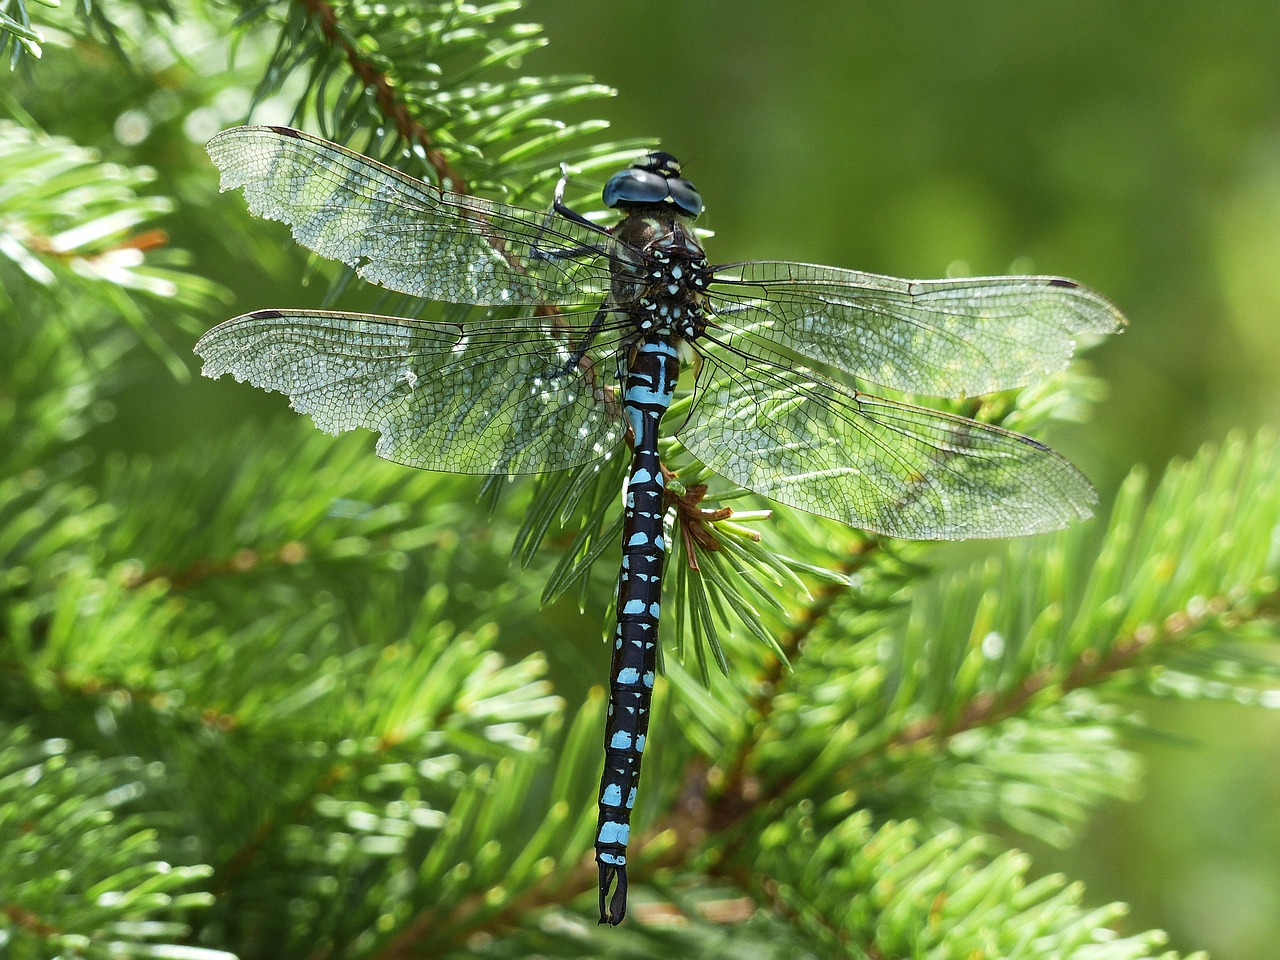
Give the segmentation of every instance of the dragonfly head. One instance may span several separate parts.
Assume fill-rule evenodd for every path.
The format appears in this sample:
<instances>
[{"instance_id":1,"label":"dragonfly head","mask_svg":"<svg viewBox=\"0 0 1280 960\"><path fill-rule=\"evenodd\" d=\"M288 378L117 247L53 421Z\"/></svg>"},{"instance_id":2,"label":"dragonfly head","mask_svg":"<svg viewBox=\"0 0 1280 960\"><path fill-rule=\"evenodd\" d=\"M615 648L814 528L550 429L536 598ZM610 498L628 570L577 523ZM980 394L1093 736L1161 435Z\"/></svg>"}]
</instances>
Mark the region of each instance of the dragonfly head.
<instances>
[{"instance_id":1,"label":"dragonfly head","mask_svg":"<svg viewBox=\"0 0 1280 960\"><path fill-rule=\"evenodd\" d=\"M647 154L641 160L610 178L603 189L603 200L607 207L626 210L634 208L662 207L692 218L698 217L703 209L702 199L693 184L681 177L681 166L676 158L665 152L655 151Z\"/></svg>"}]
</instances>

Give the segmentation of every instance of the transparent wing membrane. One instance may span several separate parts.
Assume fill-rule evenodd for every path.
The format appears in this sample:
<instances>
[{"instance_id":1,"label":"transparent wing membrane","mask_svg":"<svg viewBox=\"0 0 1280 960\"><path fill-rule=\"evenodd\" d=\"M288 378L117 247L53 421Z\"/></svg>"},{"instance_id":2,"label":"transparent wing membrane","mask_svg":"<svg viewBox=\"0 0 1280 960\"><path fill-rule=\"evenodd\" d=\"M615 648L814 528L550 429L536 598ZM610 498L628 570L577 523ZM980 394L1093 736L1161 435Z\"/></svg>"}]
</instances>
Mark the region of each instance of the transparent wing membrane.
<instances>
[{"instance_id":1,"label":"transparent wing membrane","mask_svg":"<svg viewBox=\"0 0 1280 960\"><path fill-rule=\"evenodd\" d=\"M991 277L953 280L911 281L831 267L779 261L757 261L716 267L712 300L718 321L728 330L891 389L942 397L974 396L1024 385L1038 377L1063 369L1073 353L1077 334L1117 333L1125 323L1119 311L1102 296L1069 280L1053 277Z\"/></svg>"},{"instance_id":2,"label":"transparent wing membrane","mask_svg":"<svg viewBox=\"0 0 1280 960\"><path fill-rule=\"evenodd\" d=\"M1017 536L1053 530L1090 515L1095 496L1087 480L1070 463L1039 442L998 427L891 400L845 390L804 369L790 367L779 358L748 357L726 345L704 341L703 366L699 372L694 406L678 435L687 448L710 468L748 489L785 504L873 532L907 539L954 539Z\"/></svg>"},{"instance_id":3,"label":"transparent wing membrane","mask_svg":"<svg viewBox=\"0 0 1280 960\"><path fill-rule=\"evenodd\" d=\"M383 286L413 296L463 303L540 307L525 319L468 321L465 325L312 311L259 311L210 330L197 347L210 377L225 373L283 393L330 432L365 426L380 432L379 454L416 467L471 473L530 473L576 466L608 455L624 436L618 373L639 333L610 299L615 270L633 279L659 264L649 253L570 218L450 193L341 147L289 128L257 126L225 130L207 145L226 189L241 187L254 213L289 223L298 242ZM1055 529L1089 514L1094 492L1080 473L1045 446L1009 431L838 386L823 369L906 392L936 396L976 395L1019 386L1066 365L1079 335L1117 332L1125 320L1107 299L1069 280L1048 276L914 281L803 263L756 261L717 266L706 297L711 326L691 344L703 356L694 407L679 436L695 455L736 483L786 504L880 533L918 539L1012 536ZM559 313L558 306L590 306L592 311Z\"/></svg>"},{"instance_id":4,"label":"transparent wing membrane","mask_svg":"<svg viewBox=\"0 0 1280 960\"><path fill-rule=\"evenodd\" d=\"M265 310L232 319L210 330L196 345L206 377L231 373L236 379L288 395L294 408L312 416L318 426L332 434L362 427L379 432L378 455L417 468L475 474L523 474L568 468L604 458L616 448L624 433L618 394L616 352L623 332L615 327L601 330L586 353L575 354L575 344L562 337L564 316L458 324L316 311ZM590 314L575 317L584 324Z\"/></svg>"},{"instance_id":5,"label":"transparent wing membrane","mask_svg":"<svg viewBox=\"0 0 1280 960\"><path fill-rule=\"evenodd\" d=\"M289 224L297 242L321 255L351 265L362 278L396 291L423 298L470 304L545 304L578 305L600 300L609 289L610 252L618 243L604 233L553 215L445 191L329 142L289 128L249 125L224 131L210 140L206 148L221 173L221 190L242 187L252 213Z\"/></svg>"}]
</instances>

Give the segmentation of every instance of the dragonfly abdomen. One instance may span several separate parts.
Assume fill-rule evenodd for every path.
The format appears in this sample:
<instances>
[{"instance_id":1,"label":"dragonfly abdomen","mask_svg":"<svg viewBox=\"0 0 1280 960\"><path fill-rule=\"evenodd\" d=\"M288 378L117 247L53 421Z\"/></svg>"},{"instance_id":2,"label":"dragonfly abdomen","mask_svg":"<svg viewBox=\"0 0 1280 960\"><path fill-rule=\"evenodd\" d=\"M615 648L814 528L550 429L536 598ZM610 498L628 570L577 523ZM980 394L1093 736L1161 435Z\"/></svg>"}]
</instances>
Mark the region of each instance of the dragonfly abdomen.
<instances>
[{"instance_id":1,"label":"dragonfly abdomen","mask_svg":"<svg viewBox=\"0 0 1280 960\"><path fill-rule=\"evenodd\" d=\"M672 400L679 369L678 349L665 337L643 340L635 349L628 369L624 408L634 436L632 462L624 500L623 555L617 590L617 621L611 665L609 706L605 732L605 759L600 788L596 856L599 872L600 922L615 925L622 921L627 903L626 851L630 830L630 817L638 786L655 674L662 574L665 551L663 535L664 488L657 443L660 420Z\"/></svg>"}]
</instances>

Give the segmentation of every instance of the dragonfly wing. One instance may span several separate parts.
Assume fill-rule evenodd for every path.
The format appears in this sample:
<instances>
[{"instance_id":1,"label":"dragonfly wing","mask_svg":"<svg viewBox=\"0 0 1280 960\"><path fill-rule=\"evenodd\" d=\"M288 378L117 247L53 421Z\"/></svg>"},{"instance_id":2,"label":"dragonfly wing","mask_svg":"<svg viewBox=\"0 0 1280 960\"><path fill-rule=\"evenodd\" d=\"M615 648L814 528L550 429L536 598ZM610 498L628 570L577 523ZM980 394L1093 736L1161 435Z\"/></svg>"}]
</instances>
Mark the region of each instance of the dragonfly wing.
<instances>
[{"instance_id":1,"label":"dragonfly wing","mask_svg":"<svg viewBox=\"0 0 1280 960\"><path fill-rule=\"evenodd\" d=\"M1096 497L1089 483L1070 463L1039 442L998 427L891 400L844 390L809 371L747 358L705 338L698 342L704 355L692 411L677 434L686 447L707 466L744 487L774 500L866 530L905 539L954 539L1007 537L1054 530L1090 515Z\"/></svg>"},{"instance_id":2,"label":"dragonfly wing","mask_svg":"<svg viewBox=\"0 0 1280 960\"><path fill-rule=\"evenodd\" d=\"M206 148L221 173L221 190L243 187L250 210L259 216L288 223L297 242L323 256L348 264L363 278L395 291L423 298L473 304L579 304L600 300L609 289L609 252L618 245L609 235L552 215L446 191L325 140L286 127L244 126L223 131L211 139Z\"/></svg>"},{"instance_id":3,"label":"dragonfly wing","mask_svg":"<svg viewBox=\"0 0 1280 960\"><path fill-rule=\"evenodd\" d=\"M713 306L718 322L729 330L892 389L943 397L978 395L1019 386L1064 368L1074 352L1076 335L1119 332L1126 322L1115 306L1096 292L1064 278L1035 276L913 281L817 265L779 261L759 261L714 267Z\"/></svg>"},{"instance_id":4,"label":"dragonfly wing","mask_svg":"<svg viewBox=\"0 0 1280 960\"><path fill-rule=\"evenodd\" d=\"M334 434L362 426L379 432L377 453L387 459L424 469L475 474L520 474L567 468L607 457L625 432L617 398L616 345L622 333L609 329L597 334L590 350L577 358L568 344L553 337L549 317L458 324L331 312L263 310L224 322L204 335L194 349L205 361L202 373L214 379L228 372L238 380L288 395L295 410L311 415L319 427Z\"/></svg>"}]
</instances>

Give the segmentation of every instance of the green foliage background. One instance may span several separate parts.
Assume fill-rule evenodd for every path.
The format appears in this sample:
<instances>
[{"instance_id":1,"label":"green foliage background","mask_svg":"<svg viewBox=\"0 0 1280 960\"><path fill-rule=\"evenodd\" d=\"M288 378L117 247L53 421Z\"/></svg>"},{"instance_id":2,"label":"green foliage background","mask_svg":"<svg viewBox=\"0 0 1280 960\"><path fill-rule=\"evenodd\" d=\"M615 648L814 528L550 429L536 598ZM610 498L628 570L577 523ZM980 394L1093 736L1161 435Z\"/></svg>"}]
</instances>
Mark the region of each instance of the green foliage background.
<instances>
[{"instance_id":1,"label":"green foliage background","mask_svg":"<svg viewBox=\"0 0 1280 960\"><path fill-rule=\"evenodd\" d=\"M161 225L169 237L117 292L56 262L58 305L9 260L3 260L5 503L0 514L4 772L44 768L59 790L100 798L68 816L30 806L21 781L0 779L0 874L40 876L40 898L79 872L133 870L137 901L167 912L145 936L178 942L221 895L220 948L254 915L256 889L228 893L232 826L256 816L226 784L330 768L332 755L219 753L221 722L322 737L316 716L330 717L337 752L395 729L409 770L421 736L496 767L495 780L580 804L598 773L590 710L563 736L583 749L577 779L543 782L519 757L564 697L566 726L605 672L600 617L613 577L610 560L585 584L586 614L567 599L538 610L561 540L523 570L505 560L519 520L501 511L490 530L472 481L413 474L372 460L367 439L318 437L279 400L241 386L190 379L194 335L217 320L255 307L318 305L328 286L278 229L248 220L239 197L220 197L199 143L244 118L274 37L252 30L228 69L231 7L177 7L173 21L137 6L90 8L128 27L115 36L133 67L122 66L101 23L87 40L74 10L30 10L48 37L42 57L0 80L0 111L125 164L155 169L151 184L121 169L85 178L105 209L130 208L134 232ZM1280 389L1280 9L1266 2L1137 4L645 3L540 0L518 16L544 23L549 46L526 51L519 72L588 75L618 90L616 99L558 103L549 114L571 122L606 117L612 130L567 147L590 169L590 142L656 140L682 158L707 202L712 261L776 256L909 276L1044 271L1076 277L1112 297L1132 327L1087 357L1106 390L1085 425L1054 426L1051 439L1096 481L1108 506L1135 465L1161 478L1170 460L1276 422ZM1094 703L1068 699L1028 721L1047 746L1039 760L1025 730L1007 743L964 738L947 764L883 756L858 787L869 810L919 818L946 891L1001 889L991 873L1018 872L1019 859L998 859L967 888L958 879L978 853L937 825L977 821L1032 855L1031 877L1059 869L1088 883L1085 904L1130 901L1130 916L1098 915L1127 935L1163 927L1179 952L1207 948L1221 960L1270 956L1280 929L1280 717L1243 699L1275 666L1274 594L1255 616L1218 624L1179 661L1155 659L1111 679ZM1274 491L1263 468L1247 485L1206 468L1147 535L1114 536L1138 561L1164 536L1190 588L1266 550ZM797 901L830 918L823 881L862 869L846 852L866 845L868 872L882 849L908 840L828 809L834 837L813 892L786 842L813 823L784 821L780 843L762 837L757 866L800 890L756 897L796 922L776 956L803 956L825 942ZM944 597L978 597L993 570L1051 567L1031 544L1010 549L953 545L905 554L903 569L875 575L911 580L917 562L957 571L894 637L903 661L930 636L964 636L987 612ZM842 676L868 676L867 645L817 647L797 682L843 703ZM281 841L290 872L322 887L341 858L338 831ZM1044 581L1076 582L1095 569L1102 524L1067 538ZM80 166L47 160L48 222L77 214L76 171L99 170L87 156ZM1055 750L1091 731L1123 731L1145 768L1140 792L1134 754L1071 742L1089 769L1055 769ZM859 541L783 516L763 536L851 552ZM983 776L1021 778L1046 795L984 811ZM698 748L733 739L733 722L707 697L705 722L682 718ZM174 785L196 745L244 765ZM518 182L519 157L503 166L469 154L457 151L479 185ZM442 809L456 771L429 771L414 826ZM358 834L373 811L337 798L317 814ZM392 763L371 774L370 797L399 796L413 777ZM749 639L730 644L731 672L752 679L766 653ZM302 89L295 75L253 118L284 122ZM0 158L0 216L21 207L4 186L19 183L20 152ZM119 845L80 848L76 823L112 822ZM30 934L33 928L31 885L0 916ZM492 715L474 694L431 685L464 672L494 698ZM69 385L49 407L14 405L45 380ZM1167 627L1157 588L1137 572L1125 581ZM220 611L257 604L259 620L222 634ZM576 956L548 927L519 949ZM577 806L538 827L559 843L576 829ZM167 699L183 689L219 691L193 714ZM1256 642L1247 658L1215 660L1214 640ZM1131 483L1118 511L1140 529L1141 505ZM475 867L501 876L506 861L481 844ZM698 683L672 662L673 684L695 705ZM1246 475L1251 454L1236 440L1222 460ZM527 166L546 180L559 157L546 147ZM347 638L397 636L374 658ZM64 762L54 736L99 755ZM538 887L510 912L560 900ZM85 351L69 365L54 323ZM845 610L841 624L856 637L867 610ZM169 663L165 651L204 649L203 659ZM734 891L752 884L727 868L714 875ZM243 957L274 954L251 938L238 941ZM163 859L188 866L149 873L136 864ZM471 785L487 823L506 823ZM366 829L391 848L399 826ZM933 703L903 680L904 702ZM145 762L109 756L121 741ZM900 955L842 943L849 955ZM188 835L185 860L165 842ZM65 837L30 826L62 821ZM1276 463L1264 441L1253 464ZM647 941L635 955L669 955Z\"/></svg>"}]
</instances>

